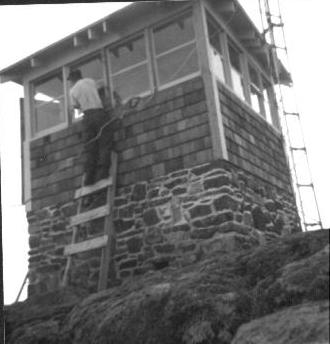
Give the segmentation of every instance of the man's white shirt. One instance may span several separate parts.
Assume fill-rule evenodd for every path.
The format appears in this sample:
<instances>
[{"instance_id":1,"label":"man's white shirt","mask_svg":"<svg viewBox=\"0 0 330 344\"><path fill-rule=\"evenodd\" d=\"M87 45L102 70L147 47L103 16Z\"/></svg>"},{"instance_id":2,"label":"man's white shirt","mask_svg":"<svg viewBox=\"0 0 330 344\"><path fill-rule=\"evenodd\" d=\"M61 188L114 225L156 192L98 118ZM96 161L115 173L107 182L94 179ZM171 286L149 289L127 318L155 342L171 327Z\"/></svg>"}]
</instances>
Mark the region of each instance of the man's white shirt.
<instances>
[{"instance_id":1,"label":"man's white shirt","mask_svg":"<svg viewBox=\"0 0 330 344\"><path fill-rule=\"evenodd\" d=\"M100 98L98 93L96 84L94 80L88 78L84 78L77 81L76 83L70 90L71 105L76 108L78 108L83 112L90 109L99 109L103 107L102 102Z\"/></svg>"}]
</instances>

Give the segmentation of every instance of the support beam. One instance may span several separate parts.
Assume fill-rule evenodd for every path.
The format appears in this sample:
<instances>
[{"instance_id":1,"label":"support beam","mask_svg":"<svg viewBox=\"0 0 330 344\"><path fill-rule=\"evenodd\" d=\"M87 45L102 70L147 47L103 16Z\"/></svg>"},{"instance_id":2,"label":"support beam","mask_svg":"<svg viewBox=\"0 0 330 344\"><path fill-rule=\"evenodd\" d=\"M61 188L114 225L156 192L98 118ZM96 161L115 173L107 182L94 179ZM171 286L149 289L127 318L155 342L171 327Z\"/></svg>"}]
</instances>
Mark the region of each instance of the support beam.
<instances>
[{"instance_id":1,"label":"support beam","mask_svg":"<svg viewBox=\"0 0 330 344\"><path fill-rule=\"evenodd\" d=\"M33 57L30 60L30 65L32 68L36 68L41 66L42 64L40 59Z\"/></svg>"},{"instance_id":2,"label":"support beam","mask_svg":"<svg viewBox=\"0 0 330 344\"><path fill-rule=\"evenodd\" d=\"M234 1L230 0L226 0L222 1L218 1L217 5L217 9L220 13L225 15L229 15L233 14L236 10L236 7Z\"/></svg>"},{"instance_id":3,"label":"support beam","mask_svg":"<svg viewBox=\"0 0 330 344\"><path fill-rule=\"evenodd\" d=\"M204 86L209 117L209 121L212 143L213 159L228 159L222 113L221 114L219 95L217 84L214 73L212 71L210 51L209 47L206 14L202 0L194 1L193 14L194 23L195 27L197 50Z\"/></svg>"},{"instance_id":4,"label":"support beam","mask_svg":"<svg viewBox=\"0 0 330 344\"><path fill-rule=\"evenodd\" d=\"M236 32L239 39L243 41L247 40L251 40L252 41L256 39L257 38L256 35L255 31L251 29L247 29L245 30L241 30L243 31Z\"/></svg>"},{"instance_id":5,"label":"support beam","mask_svg":"<svg viewBox=\"0 0 330 344\"><path fill-rule=\"evenodd\" d=\"M107 21L103 21L102 24L102 32L105 33L109 32L109 27Z\"/></svg>"},{"instance_id":6,"label":"support beam","mask_svg":"<svg viewBox=\"0 0 330 344\"><path fill-rule=\"evenodd\" d=\"M99 35L96 29L97 28L89 28L87 31L87 36L89 40L95 40L99 38Z\"/></svg>"},{"instance_id":7,"label":"support beam","mask_svg":"<svg viewBox=\"0 0 330 344\"><path fill-rule=\"evenodd\" d=\"M85 40L80 36L75 35L73 38L73 46L75 47L79 47L84 45L85 44Z\"/></svg>"}]
</instances>

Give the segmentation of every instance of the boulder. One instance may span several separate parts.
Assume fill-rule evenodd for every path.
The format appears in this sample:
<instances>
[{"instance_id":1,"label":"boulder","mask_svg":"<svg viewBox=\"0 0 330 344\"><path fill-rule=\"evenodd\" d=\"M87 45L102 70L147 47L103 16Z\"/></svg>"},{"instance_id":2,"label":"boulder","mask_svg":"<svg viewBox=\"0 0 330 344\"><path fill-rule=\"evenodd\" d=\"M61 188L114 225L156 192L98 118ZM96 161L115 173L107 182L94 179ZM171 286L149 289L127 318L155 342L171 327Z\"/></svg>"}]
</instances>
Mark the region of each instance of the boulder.
<instances>
[{"instance_id":1,"label":"boulder","mask_svg":"<svg viewBox=\"0 0 330 344\"><path fill-rule=\"evenodd\" d=\"M81 344L206 344L255 344L326 343L328 339L326 330L328 306L329 265L328 230L282 236L257 247L245 247L231 251L225 251L219 243L219 251L216 244L210 249L196 251L193 259L186 261L183 267L179 267L167 256L159 270L128 278L122 284L88 296L74 292L70 294L64 290L51 294L39 295L26 301L6 308L6 344L22 343Z\"/></svg>"}]
</instances>

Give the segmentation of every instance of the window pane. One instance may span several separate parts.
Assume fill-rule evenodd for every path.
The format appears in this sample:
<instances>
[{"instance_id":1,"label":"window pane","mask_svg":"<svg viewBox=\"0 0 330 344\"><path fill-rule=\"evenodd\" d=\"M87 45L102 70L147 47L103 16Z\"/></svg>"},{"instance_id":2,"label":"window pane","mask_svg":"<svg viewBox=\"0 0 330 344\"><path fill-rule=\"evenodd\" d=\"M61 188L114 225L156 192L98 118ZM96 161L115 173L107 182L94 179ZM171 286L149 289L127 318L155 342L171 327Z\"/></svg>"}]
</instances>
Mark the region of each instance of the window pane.
<instances>
[{"instance_id":1,"label":"window pane","mask_svg":"<svg viewBox=\"0 0 330 344\"><path fill-rule=\"evenodd\" d=\"M269 89L271 86L272 85L265 80L263 80L263 95L265 111L266 118L269 123L273 123L272 119L271 110L271 106L269 94Z\"/></svg>"},{"instance_id":2,"label":"window pane","mask_svg":"<svg viewBox=\"0 0 330 344\"><path fill-rule=\"evenodd\" d=\"M257 71L252 67L249 64L249 74L251 83L255 85L258 89L260 89L258 75Z\"/></svg>"},{"instance_id":3,"label":"window pane","mask_svg":"<svg viewBox=\"0 0 330 344\"><path fill-rule=\"evenodd\" d=\"M209 21L207 22L208 28L208 32L209 40L211 47L211 51L212 67L213 71L220 81L225 81L224 67L224 63L222 49L219 36L220 32L220 28L219 28L211 22Z\"/></svg>"},{"instance_id":4,"label":"window pane","mask_svg":"<svg viewBox=\"0 0 330 344\"><path fill-rule=\"evenodd\" d=\"M63 75L59 74L54 77L50 78L46 80L35 84L35 95L39 94L39 93L46 96L50 98L49 100L53 99L51 98L56 98L62 95L63 95L63 85L62 76Z\"/></svg>"},{"instance_id":5,"label":"window pane","mask_svg":"<svg viewBox=\"0 0 330 344\"><path fill-rule=\"evenodd\" d=\"M224 66L223 57L212 47L211 46L212 65L213 71L218 78L220 80L224 82L225 81Z\"/></svg>"},{"instance_id":6,"label":"window pane","mask_svg":"<svg viewBox=\"0 0 330 344\"><path fill-rule=\"evenodd\" d=\"M168 83L176 79L180 78L198 71L199 70L197 53L195 43L189 45L177 50L164 55L157 59L157 63L158 71L159 81L161 85Z\"/></svg>"},{"instance_id":7,"label":"window pane","mask_svg":"<svg viewBox=\"0 0 330 344\"><path fill-rule=\"evenodd\" d=\"M123 101L127 100L133 96L135 96L150 90L149 78L148 74L147 65L139 66L128 71L119 74L113 77L113 81L114 89L120 96Z\"/></svg>"},{"instance_id":8,"label":"window pane","mask_svg":"<svg viewBox=\"0 0 330 344\"><path fill-rule=\"evenodd\" d=\"M193 24L191 16L183 18L181 18L178 20L160 28L154 30L154 35L155 49L157 55L161 53L171 49L177 46L193 40L195 35L194 34Z\"/></svg>"},{"instance_id":9,"label":"window pane","mask_svg":"<svg viewBox=\"0 0 330 344\"><path fill-rule=\"evenodd\" d=\"M76 69L80 69L84 78L89 78L94 79L97 83L99 80L103 80L104 76L103 71L103 65L102 61L100 57L99 57L89 61L78 64L72 67L71 70Z\"/></svg>"},{"instance_id":10,"label":"window pane","mask_svg":"<svg viewBox=\"0 0 330 344\"><path fill-rule=\"evenodd\" d=\"M112 74L113 74L123 69L136 64L145 60L146 60L146 55L145 40L144 36L134 40L126 43L111 50L110 55L111 66L111 70Z\"/></svg>"},{"instance_id":11,"label":"window pane","mask_svg":"<svg viewBox=\"0 0 330 344\"><path fill-rule=\"evenodd\" d=\"M236 49L229 45L229 53L231 66L237 70L239 72L241 72L240 58L240 54Z\"/></svg>"},{"instance_id":12,"label":"window pane","mask_svg":"<svg viewBox=\"0 0 330 344\"><path fill-rule=\"evenodd\" d=\"M35 118L34 118L36 130L38 132L45 129L55 126L65 121L65 112L63 90L63 85L62 76L59 72L59 74L53 77L39 83L35 84L34 91L34 110Z\"/></svg>"},{"instance_id":13,"label":"window pane","mask_svg":"<svg viewBox=\"0 0 330 344\"><path fill-rule=\"evenodd\" d=\"M39 132L57 125L65 121L64 102L63 96L57 100L52 102L41 102L37 101L36 104L37 106L35 110L36 118L36 131Z\"/></svg>"},{"instance_id":14,"label":"window pane","mask_svg":"<svg viewBox=\"0 0 330 344\"><path fill-rule=\"evenodd\" d=\"M242 78L241 73L236 70L235 68L231 68L231 73L232 77L233 87L234 91L243 99L244 99L243 82Z\"/></svg>"},{"instance_id":15,"label":"window pane","mask_svg":"<svg viewBox=\"0 0 330 344\"><path fill-rule=\"evenodd\" d=\"M260 96L256 89L253 87L251 87L251 105L254 110L258 113L262 112L260 111L259 96Z\"/></svg>"},{"instance_id":16,"label":"window pane","mask_svg":"<svg viewBox=\"0 0 330 344\"><path fill-rule=\"evenodd\" d=\"M220 29L215 26L214 24L209 21L207 22L208 28L209 42L215 49L218 53L222 55L222 48L220 42L219 36L220 32Z\"/></svg>"}]
</instances>

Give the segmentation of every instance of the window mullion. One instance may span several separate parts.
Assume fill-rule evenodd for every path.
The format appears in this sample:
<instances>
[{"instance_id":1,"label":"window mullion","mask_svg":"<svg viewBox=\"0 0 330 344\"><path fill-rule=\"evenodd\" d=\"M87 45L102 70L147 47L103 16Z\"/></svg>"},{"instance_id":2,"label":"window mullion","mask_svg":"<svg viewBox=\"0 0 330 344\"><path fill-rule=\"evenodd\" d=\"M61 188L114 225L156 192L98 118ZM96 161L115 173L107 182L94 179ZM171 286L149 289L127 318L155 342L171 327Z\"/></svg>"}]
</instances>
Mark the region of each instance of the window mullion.
<instances>
[{"instance_id":1,"label":"window mullion","mask_svg":"<svg viewBox=\"0 0 330 344\"><path fill-rule=\"evenodd\" d=\"M116 104L115 105L114 90L113 78L111 68L110 49L106 49L105 52L106 63L108 76L110 92L110 97L112 106L114 107Z\"/></svg>"},{"instance_id":2,"label":"window mullion","mask_svg":"<svg viewBox=\"0 0 330 344\"><path fill-rule=\"evenodd\" d=\"M69 92L70 92L67 79L69 74L69 67L65 66L64 65L62 69L63 81L63 89L64 95L63 93L64 99L64 111L65 121L69 126L72 122L71 109L71 106L70 101L71 103Z\"/></svg>"},{"instance_id":3,"label":"window mullion","mask_svg":"<svg viewBox=\"0 0 330 344\"><path fill-rule=\"evenodd\" d=\"M147 65L148 70L150 85L151 89L154 90L157 84L155 72L156 68L155 61L155 52L152 39L152 35L151 30L150 28L146 28L145 31L146 49L147 59L148 67Z\"/></svg>"},{"instance_id":4,"label":"window mullion","mask_svg":"<svg viewBox=\"0 0 330 344\"><path fill-rule=\"evenodd\" d=\"M231 73L230 61L228 45L228 38L225 32L222 31L220 34L220 42L223 50L224 64L225 79L227 83L231 88L233 87L233 83Z\"/></svg>"},{"instance_id":5,"label":"window mullion","mask_svg":"<svg viewBox=\"0 0 330 344\"><path fill-rule=\"evenodd\" d=\"M243 80L243 89L245 100L251 104L251 97L249 88L250 86L249 77L248 66L248 62L247 55L243 52L239 52L240 62L241 71Z\"/></svg>"},{"instance_id":6,"label":"window mullion","mask_svg":"<svg viewBox=\"0 0 330 344\"><path fill-rule=\"evenodd\" d=\"M266 118L265 99L263 93L263 88L262 79L260 74L258 70L256 70L257 74L258 82L258 96L260 111L261 115L265 118Z\"/></svg>"}]
</instances>

